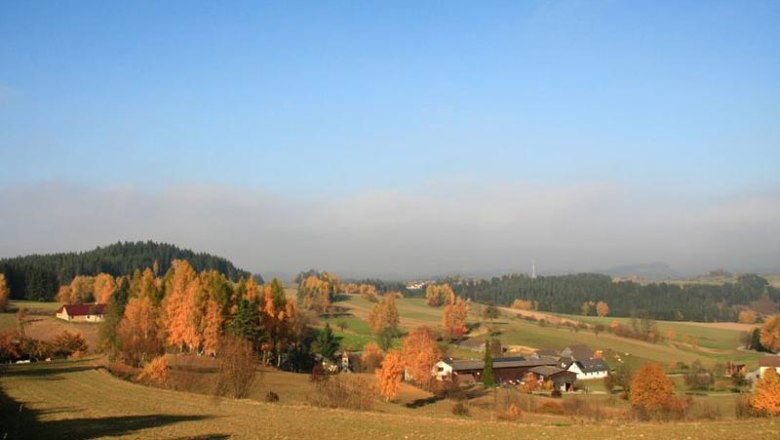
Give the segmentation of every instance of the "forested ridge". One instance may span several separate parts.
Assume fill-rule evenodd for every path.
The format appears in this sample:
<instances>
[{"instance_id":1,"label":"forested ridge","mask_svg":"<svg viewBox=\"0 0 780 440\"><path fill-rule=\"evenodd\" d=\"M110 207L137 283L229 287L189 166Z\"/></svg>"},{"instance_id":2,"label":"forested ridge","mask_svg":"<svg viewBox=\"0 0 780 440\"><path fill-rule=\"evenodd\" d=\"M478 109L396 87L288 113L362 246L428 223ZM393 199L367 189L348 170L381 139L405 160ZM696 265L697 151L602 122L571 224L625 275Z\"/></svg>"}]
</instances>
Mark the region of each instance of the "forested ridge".
<instances>
[{"instance_id":1,"label":"forested ridge","mask_svg":"<svg viewBox=\"0 0 780 440\"><path fill-rule=\"evenodd\" d=\"M198 253L169 244L149 241L148 242L119 242L89 251L60 253L0 259L0 272L5 274L13 299L52 300L57 293L59 286L70 283L77 275L95 276L102 272L115 276L131 275L137 270L156 267L158 273L163 275L171 266L171 261L178 259L187 260L197 271L208 270L215 270L223 274L229 279L234 281L251 276L249 272L237 268L227 259L206 253Z\"/></svg>"},{"instance_id":2,"label":"forested ridge","mask_svg":"<svg viewBox=\"0 0 780 440\"><path fill-rule=\"evenodd\" d=\"M780 300L780 290L771 286L766 279L756 275L742 275L734 282L720 285L704 284L687 284L683 285L664 283L642 284L630 281L614 281L609 275L587 274L531 277L517 274L482 280L452 283L458 294L478 302L509 306L517 299L535 302L537 310L571 314L582 314L582 304L601 301L608 303L611 316L635 316L666 320L735 321L740 311L759 301L765 304L774 303L775 310Z\"/></svg>"}]
</instances>

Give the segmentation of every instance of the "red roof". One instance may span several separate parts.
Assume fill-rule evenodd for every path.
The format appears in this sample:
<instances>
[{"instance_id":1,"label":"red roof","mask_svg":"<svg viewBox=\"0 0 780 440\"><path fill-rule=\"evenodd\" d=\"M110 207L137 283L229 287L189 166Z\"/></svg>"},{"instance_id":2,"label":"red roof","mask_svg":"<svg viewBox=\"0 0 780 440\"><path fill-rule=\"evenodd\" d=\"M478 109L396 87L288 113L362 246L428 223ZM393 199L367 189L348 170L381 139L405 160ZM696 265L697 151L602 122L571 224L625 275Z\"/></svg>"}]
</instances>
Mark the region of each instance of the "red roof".
<instances>
[{"instance_id":1,"label":"red roof","mask_svg":"<svg viewBox=\"0 0 780 440\"><path fill-rule=\"evenodd\" d=\"M63 311L64 308L69 316L104 315L107 304L72 304L70 305L64 305L59 308L55 313L59 313Z\"/></svg>"},{"instance_id":2,"label":"red roof","mask_svg":"<svg viewBox=\"0 0 780 440\"><path fill-rule=\"evenodd\" d=\"M780 355L766 355L759 359L759 367L780 367Z\"/></svg>"}]
</instances>

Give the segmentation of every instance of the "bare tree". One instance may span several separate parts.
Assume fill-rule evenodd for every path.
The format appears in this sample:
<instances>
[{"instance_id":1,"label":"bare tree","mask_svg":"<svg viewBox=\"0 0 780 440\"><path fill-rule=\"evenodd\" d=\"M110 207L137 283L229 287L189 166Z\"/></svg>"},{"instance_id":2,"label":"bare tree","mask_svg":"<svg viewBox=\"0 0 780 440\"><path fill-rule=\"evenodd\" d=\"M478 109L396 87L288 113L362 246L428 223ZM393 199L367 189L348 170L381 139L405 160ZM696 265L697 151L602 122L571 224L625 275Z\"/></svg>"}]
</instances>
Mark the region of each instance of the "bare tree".
<instances>
[{"instance_id":1,"label":"bare tree","mask_svg":"<svg viewBox=\"0 0 780 440\"><path fill-rule=\"evenodd\" d=\"M223 396L227 395L236 398L243 398L247 397L252 386L257 377L257 367L258 363L250 343L245 339L232 335L225 335L222 339L219 351L219 377L216 394Z\"/></svg>"}]
</instances>

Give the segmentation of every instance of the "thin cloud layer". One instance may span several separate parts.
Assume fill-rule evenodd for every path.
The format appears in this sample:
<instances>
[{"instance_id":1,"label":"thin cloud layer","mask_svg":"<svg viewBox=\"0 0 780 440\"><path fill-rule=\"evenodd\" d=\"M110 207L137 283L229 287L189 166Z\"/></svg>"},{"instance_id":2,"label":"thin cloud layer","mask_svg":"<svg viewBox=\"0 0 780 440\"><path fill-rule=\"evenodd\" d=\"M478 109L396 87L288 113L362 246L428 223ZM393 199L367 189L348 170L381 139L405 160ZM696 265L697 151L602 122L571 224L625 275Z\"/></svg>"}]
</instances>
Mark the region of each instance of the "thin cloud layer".
<instances>
[{"instance_id":1,"label":"thin cloud layer","mask_svg":"<svg viewBox=\"0 0 780 440\"><path fill-rule=\"evenodd\" d=\"M442 182L424 186L413 192L367 192L346 197L293 199L263 192L200 184L172 186L156 193L123 186L98 191L68 182L6 187L0 191L0 256L87 249L121 240L158 240L224 256L251 271L292 273L310 267L327 268L349 276L411 276L454 272L527 271L532 259L546 272L588 270L641 262L662 261L681 271L695 273L716 268L744 271L779 271L780 263L780 193L755 192L719 197L678 193L673 195L603 184L585 184L553 187L519 183L477 185L460 182Z\"/></svg>"}]
</instances>

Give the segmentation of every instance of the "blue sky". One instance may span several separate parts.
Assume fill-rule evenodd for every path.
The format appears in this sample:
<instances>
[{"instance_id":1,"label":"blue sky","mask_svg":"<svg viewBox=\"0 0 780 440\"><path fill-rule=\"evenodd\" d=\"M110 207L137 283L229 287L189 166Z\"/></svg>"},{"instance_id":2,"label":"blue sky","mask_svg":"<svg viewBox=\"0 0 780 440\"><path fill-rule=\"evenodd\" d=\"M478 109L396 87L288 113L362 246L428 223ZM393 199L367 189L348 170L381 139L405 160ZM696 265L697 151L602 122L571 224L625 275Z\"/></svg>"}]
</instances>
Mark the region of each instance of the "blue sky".
<instances>
[{"instance_id":1,"label":"blue sky","mask_svg":"<svg viewBox=\"0 0 780 440\"><path fill-rule=\"evenodd\" d=\"M540 192L595 186L617 189L624 197L621 207L647 204L661 210L670 198L708 213L719 200L777 199L780 187L780 3L773 1L690 1L398 2L147 2L3 2L0 7L0 186L8 202L18 191L46 191L52 185L78 192L104 193L122 189L158 199L185 185L243 194L251 200L370 200L372 194L426 195L429 204L446 203L452 192L489 187L492 195L523 184ZM1 254L56 250L52 242L0 237ZM661 250L606 259L602 264L623 263L625 259L667 260ZM773 252L744 261L780 269L780 254ZM61 245L89 247L105 237L85 236ZM481 265L466 260L423 270L462 269ZM5 225L25 237L53 229L42 219L41 231ZM585 267L586 263L562 259L558 266ZM360 271L359 261L343 260L342 266ZM322 251L322 259L288 264L328 264ZM242 258L250 266L255 257L248 250ZM697 256L681 256L676 263L684 265ZM500 265L504 254L495 254L490 265ZM155 234L145 230L130 235L140 238ZM761 234L780 232L767 224ZM382 271L379 263L364 271ZM510 251L531 258L518 247Z\"/></svg>"}]
</instances>

